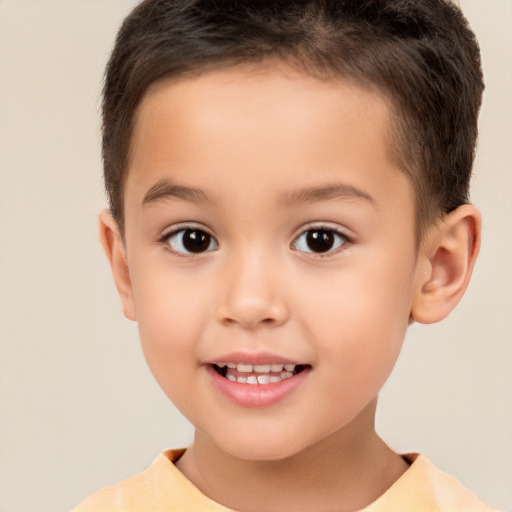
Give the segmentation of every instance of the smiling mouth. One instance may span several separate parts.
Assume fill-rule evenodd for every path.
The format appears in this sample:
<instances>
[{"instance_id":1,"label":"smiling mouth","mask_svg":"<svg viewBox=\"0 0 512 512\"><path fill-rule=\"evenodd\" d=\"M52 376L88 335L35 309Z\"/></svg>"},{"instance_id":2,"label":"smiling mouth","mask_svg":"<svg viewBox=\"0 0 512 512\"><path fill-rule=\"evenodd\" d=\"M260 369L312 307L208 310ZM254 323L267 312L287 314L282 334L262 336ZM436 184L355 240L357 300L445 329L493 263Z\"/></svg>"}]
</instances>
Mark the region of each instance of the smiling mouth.
<instances>
[{"instance_id":1,"label":"smiling mouth","mask_svg":"<svg viewBox=\"0 0 512 512\"><path fill-rule=\"evenodd\" d=\"M212 363L213 370L220 375L230 381L247 384L261 385L277 383L290 378L310 367L310 365L277 363L273 364L252 364L225 362Z\"/></svg>"}]
</instances>

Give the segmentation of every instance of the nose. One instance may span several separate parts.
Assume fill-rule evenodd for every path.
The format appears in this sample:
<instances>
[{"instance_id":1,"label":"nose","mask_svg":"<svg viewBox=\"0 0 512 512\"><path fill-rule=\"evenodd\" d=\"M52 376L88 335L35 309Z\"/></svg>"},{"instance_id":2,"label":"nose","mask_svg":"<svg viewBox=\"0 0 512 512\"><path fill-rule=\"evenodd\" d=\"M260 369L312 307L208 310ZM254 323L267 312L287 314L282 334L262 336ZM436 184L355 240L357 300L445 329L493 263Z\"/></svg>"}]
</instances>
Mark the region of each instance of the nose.
<instances>
[{"instance_id":1,"label":"nose","mask_svg":"<svg viewBox=\"0 0 512 512\"><path fill-rule=\"evenodd\" d=\"M223 274L220 286L222 291L217 307L217 318L223 325L235 325L248 329L255 329L264 326L278 326L283 324L288 318L289 313L285 298L285 292L279 278L279 269L261 254L252 254L244 257L239 257L226 263L226 270Z\"/></svg>"}]
</instances>

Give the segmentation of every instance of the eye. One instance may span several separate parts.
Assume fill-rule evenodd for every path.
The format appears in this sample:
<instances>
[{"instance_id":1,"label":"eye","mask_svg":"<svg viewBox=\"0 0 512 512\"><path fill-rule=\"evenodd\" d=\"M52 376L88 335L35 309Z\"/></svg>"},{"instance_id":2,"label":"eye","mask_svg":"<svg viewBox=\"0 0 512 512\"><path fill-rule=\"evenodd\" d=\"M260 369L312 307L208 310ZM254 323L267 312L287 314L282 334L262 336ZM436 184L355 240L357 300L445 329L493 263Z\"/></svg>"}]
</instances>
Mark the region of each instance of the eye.
<instances>
[{"instance_id":1,"label":"eye","mask_svg":"<svg viewBox=\"0 0 512 512\"><path fill-rule=\"evenodd\" d=\"M342 234L334 230L325 228L316 228L314 229L310 229L304 232L296 239L292 245L292 248L304 252L318 254L332 252L339 248L348 242L348 239Z\"/></svg>"},{"instance_id":2,"label":"eye","mask_svg":"<svg viewBox=\"0 0 512 512\"><path fill-rule=\"evenodd\" d=\"M164 237L164 242L168 244L173 251L180 254L197 254L209 251L216 250L218 247L216 240L209 234L202 230L193 228L186 229L180 229L169 234Z\"/></svg>"}]
</instances>

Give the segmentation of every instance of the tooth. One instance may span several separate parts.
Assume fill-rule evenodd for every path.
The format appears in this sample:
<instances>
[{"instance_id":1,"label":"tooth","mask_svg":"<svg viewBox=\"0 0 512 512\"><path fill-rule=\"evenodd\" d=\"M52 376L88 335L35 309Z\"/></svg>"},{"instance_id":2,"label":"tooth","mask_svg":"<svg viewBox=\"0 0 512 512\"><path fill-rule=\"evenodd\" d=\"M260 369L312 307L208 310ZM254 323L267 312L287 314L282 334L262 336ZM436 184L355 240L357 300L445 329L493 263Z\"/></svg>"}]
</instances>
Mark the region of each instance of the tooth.
<instances>
[{"instance_id":1,"label":"tooth","mask_svg":"<svg viewBox=\"0 0 512 512\"><path fill-rule=\"evenodd\" d=\"M270 369L271 369L272 372L281 372L283 369L283 364L272 364Z\"/></svg>"},{"instance_id":2,"label":"tooth","mask_svg":"<svg viewBox=\"0 0 512 512\"><path fill-rule=\"evenodd\" d=\"M217 367L222 368L224 368L226 365L226 363L222 362L217 362L219 363L215 363Z\"/></svg>"},{"instance_id":3,"label":"tooth","mask_svg":"<svg viewBox=\"0 0 512 512\"><path fill-rule=\"evenodd\" d=\"M283 372L281 375L281 379L285 379L289 378L293 376L293 373L289 372Z\"/></svg>"},{"instance_id":4,"label":"tooth","mask_svg":"<svg viewBox=\"0 0 512 512\"><path fill-rule=\"evenodd\" d=\"M270 376L269 381L271 383L276 383L281 381L281 378L276 376Z\"/></svg>"},{"instance_id":5,"label":"tooth","mask_svg":"<svg viewBox=\"0 0 512 512\"><path fill-rule=\"evenodd\" d=\"M289 372L293 372L295 369L296 364L285 364L283 368Z\"/></svg>"},{"instance_id":6,"label":"tooth","mask_svg":"<svg viewBox=\"0 0 512 512\"><path fill-rule=\"evenodd\" d=\"M258 383L261 384L268 384L270 381L270 377L267 373L267 375L259 375L257 378Z\"/></svg>"},{"instance_id":7,"label":"tooth","mask_svg":"<svg viewBox=\"0 0 512 512\"><path fill-rule=\"evenodd\" d=\"M235 380L240 383L245 383L247 382L247 378L245 377L239 377Z\"/></svg>"},{"instance_id":8,"label":"tooth","mask_svg":"<svg viewBox=\"0 0 512 512\"><path fill-rule=\"evenodd\" d=\"M227 376L226 374L226 378L231 381L235 382L236 380L237 379L233 376L228 374Z\"/></svg>"},{"instance_id":9,"label":"tooth","mask_svg":"<svg viewBox=\"0 0 512 512\"><path fill-rule=\"evenodd\" d=\"M236 367L239 372L248 373L252 372L253 370L253 366L249 364L238 364Z\"/></svg>"},{"instance_id":10,"label":"tooth","mask_svg":"<svg viewBox=\"0 0 512 512\"><path fill-rule=\"evenodd\" d=\"M237 365L233 363L227 363L228 368L232 369L236 369L237 367Z\"/></svg>"},{"instance_id":11,"label":"tooth","mask_svg":"<svg viewBox=\"0 0 512 512\"><path fill-rule=\"evenodd\" d=\"M252 375L250 375L249 377L248 375L247 382L249 384L257 384L258 382L256 376Z\"/></svg>"},{"instance_id":12,"label":"tooth","mask_svg":"<svg viewBox=\"0 0 512 512\"><path fill-rule=\"evenodd\" d=\"M254 372L259 373L269 373L272 365L266 364L263 365L253 365L253 368Z\"/></svg>"}]
</instances>

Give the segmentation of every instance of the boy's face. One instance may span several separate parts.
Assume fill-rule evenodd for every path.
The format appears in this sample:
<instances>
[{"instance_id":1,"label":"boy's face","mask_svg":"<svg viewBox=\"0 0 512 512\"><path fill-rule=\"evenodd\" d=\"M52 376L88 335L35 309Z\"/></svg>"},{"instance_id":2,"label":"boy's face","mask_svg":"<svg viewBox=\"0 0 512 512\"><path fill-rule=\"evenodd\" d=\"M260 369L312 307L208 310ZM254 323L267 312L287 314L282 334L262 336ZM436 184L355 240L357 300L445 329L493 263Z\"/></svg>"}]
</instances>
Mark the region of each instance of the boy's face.
<instances>
[{"instance_id":1,"label":"boy's face","mask_svg":"<svg viewBox=\"0 0 512 512\"><path fill-rule=\"evenodd\" d=\"M135 128L130 165L125 188L125 240L131 287L123 298L126 315L138 321L143 349L151 370L166 394L205 437L227 452L243 458L267 460L288 457L332 435L341 434L359 421L367 430L374 428L367 414L397 359L406 331L417 281L413 195L408 179L393 164L388 152L389 110L381 96L342 82L323 82L283 67L235 68L206 73L200 77L159 84L148 93L141 105ZM215 371L215 362L261 364L263 373L244 373L244 368ZM269 372L267 364L295 363L300 372L290 377L286 369ZM262 384L234 382L230 379L263 377Z\"/></svg>"}]
</instances>

